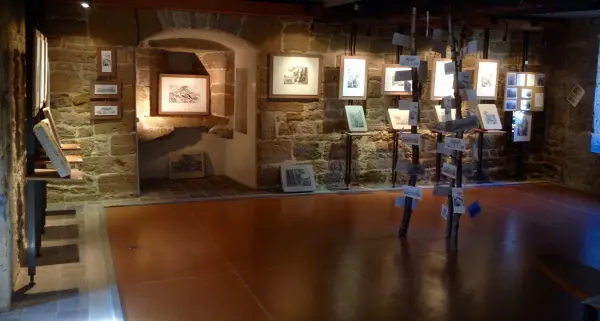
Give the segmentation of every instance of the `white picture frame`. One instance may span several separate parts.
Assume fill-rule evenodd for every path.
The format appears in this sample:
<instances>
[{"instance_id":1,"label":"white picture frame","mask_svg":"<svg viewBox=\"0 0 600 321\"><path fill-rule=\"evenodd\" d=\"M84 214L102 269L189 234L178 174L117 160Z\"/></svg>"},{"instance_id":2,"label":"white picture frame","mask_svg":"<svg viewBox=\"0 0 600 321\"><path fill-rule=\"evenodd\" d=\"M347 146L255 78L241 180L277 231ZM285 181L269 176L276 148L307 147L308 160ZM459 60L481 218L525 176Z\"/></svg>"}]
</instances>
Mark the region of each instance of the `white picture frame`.
<instances>
[{"instance_id":1,"label":"white picture frame","mask_svg":"<svg viewBox=\"0 0 600 321\"><path fill-rule=\"evenodd\" d=\"M507 111L514 111L518 110L518 102L516 99L512 99L510 100L505 100L504 106L504 110Z\"/></svg>"},{"instance_id":2,"label":"white picture frame","mask_svg":"<svg viewBox=\"0 0 600 321\"><path fill-rule=\"evenodd\" d=\"M313 99L318 98L320 94L322 66L322 57L315 55L285 54L271 54L269 81L269 98L286 98Z\"/></svg>"},{"instance_id":3,"label":"white picture frame","mask_svg":"<svg viewBox=\"0 0 600 321\"><path fill-rule=\"evenodd\" d=\"M313 166L309 164L283 164L280 168L281 187L284 193L313 192L316 190L316 184Z\"/></svg>"},{"instance_id":4,"label":"white picture frame","mask_svg":"<svg viewBox=\"0 0 600 321\"><path fill-rule=\"evenodd\" d=\"M169 179L178 179L201 178L206 177L205 168L205 160L203 152L192 153L170 152L169 155Z\"/></svg>"},{"instance_id":5,"label":"white picture frame","mask_svg":"<svg viewBox=\"0 0 600 321\"><path fill-rule=\"evenodd\" d=\"M513 87L517 86L517 73L515 72L508 72L506 78L506 86L509 87Z\"/></svg>"},{"instance_id":6,"label":"white picture frame","mask_svg":"<svg viewBox=\"0 0 600 321\"><path fill-rule=\"evenodd\" d=\"M502 125L500 117L497 108L496 104L477 104L478 115L480 120L481 127L486 130L502 130Z\"/></svg>"},{"instance_id":7,"label":"white picture frame","mask_svg":"<svg viewBox=\"0 0 600 321\"><path fill-rule=\"evenodd\" d=\"M449 59L435 58L433 66L433 79L431 91L431 100L440 100L444 97L449 96L454 96L454 74L450 74L446 75L445 70L445 64L453 60Z\"/></svg>"},{"instance_id":8,"label":"white picture frame","mask_svg":"<svg viewBox=\"0 0 600 321\"><path fill-rule=\"evenodd\" d=\"M386 95L395 96L412 95L412 80L403 80L395 81L396 71L411 71L412 69L407 67L403 67L398 64L384 64L382 67L382 84L381 88L382 90L381 94Z\"/></svg>"},{"instance_id":9,"label":"white picture frame","mask_svg":"<svg viewBox=\"0 0 600 321\"><path fill-rule=\"evenodd\" d=\"M362 57L354 56L342 56L341 59L340 75L339 94L339 99L350 100L366 100L367 94L367 81L368 77L367 72L367 59Z\"/></svg>"},{"instance_id":10,"label":"white picture frame","mask_svg":"<svg viewBox=\"0 0 600 321\"><path fill-rule=\"evenodd\" d=\"M531 140L532 120L532 116L531 112L521 111L515 111L513 114L513 142L527 142Z\"/></svg>"},{"instance_id":11,"label":"white picture frame","mask_svg":"<svg viewBox=\"0 0 600 321\"><path fill-rule=\"evenodd\" d=\"M363 106L359 105L345 105L345 111L348 128L349 132L367 132L368 130L365 116Z\"/></svg>"},{"instance_id":12,"label":"white picture frame","mask_svg":"<svg viewBox=\"0 0 600 321\"><path fill-rule=\"evenodd\" d=\"M389 108L388 111L388 116L392 129L400 131L405 130L410 130L411 126L409 122L409 118L410 112L409 110L402 110L395 108Z\"/></svg>"},{"instance_id":13,"label":"white picture frame","mask_svg":"<svg viewBox=\"0 0 600 321\"><path fill-rule=\"evenodd\" d=\"M497 98L498 77L499 69L499 61L495 60L485 59L477 59L476 76L476 92L478 100L496 100Z\"/></svg>"},{"instance_id":14,"label":"white picture frame","mask_svg":"<svg viewBox=\"0 0 600 321\"><path fill-rule=\"evenodd\" d=\"M92 81L91 87L91 99L121 99L121 91L122 85L120 81Z\"/></svg>"}]
</instances>

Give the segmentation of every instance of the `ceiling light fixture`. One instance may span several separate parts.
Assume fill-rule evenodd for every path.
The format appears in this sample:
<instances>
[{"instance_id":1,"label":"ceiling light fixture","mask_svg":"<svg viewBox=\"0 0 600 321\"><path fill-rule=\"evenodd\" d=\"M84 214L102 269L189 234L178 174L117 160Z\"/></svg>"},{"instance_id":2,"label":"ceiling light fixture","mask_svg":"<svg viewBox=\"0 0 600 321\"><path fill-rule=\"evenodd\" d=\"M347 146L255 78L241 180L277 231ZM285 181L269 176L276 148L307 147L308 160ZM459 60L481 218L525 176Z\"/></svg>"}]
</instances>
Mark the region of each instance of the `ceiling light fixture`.
<instances>
[{"instance_id":1,"label":"ceiling light fixture","mask_svg":"<svg viewBox=\"0 0 600 321\"><path fill-rule=\"evenodd\" d=\"M80 3L83 8L87 9L91 7L91 0L83 0L85 1L81 1Z\"/></svg>"}]
</instances>

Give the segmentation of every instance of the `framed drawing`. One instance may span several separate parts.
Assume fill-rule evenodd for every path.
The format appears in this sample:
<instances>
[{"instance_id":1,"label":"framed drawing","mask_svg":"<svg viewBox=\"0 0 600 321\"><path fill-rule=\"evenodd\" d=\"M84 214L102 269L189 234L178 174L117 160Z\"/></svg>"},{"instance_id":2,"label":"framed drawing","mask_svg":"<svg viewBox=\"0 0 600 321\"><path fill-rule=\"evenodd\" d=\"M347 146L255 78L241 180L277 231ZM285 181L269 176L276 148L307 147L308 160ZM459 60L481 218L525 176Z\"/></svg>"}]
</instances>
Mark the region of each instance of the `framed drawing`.
<instances>
[{"instance_id":1,"label":"framed drawing","mask_svg":"<svg viewBox=\"0 0 600 321\"><path fill-rule=\"evenodd\" d=\"M201 152L194 154L184 154L171 152L169 155L169 179L177 179L200 178L205 177L205 173L204 154Z\"/></svg>"},{"instance_id":2,"label":"framed drawing","mask_svg":"<svg viewBox=\"0 0 600 321\"><path fill-rule=\"evenodd\" d=\"M321 56L311 55L283 54L276 54L271 56L270 62L269 93L269 98L296 98L305 99L318 98L320 94L320 89L322 58Z\"/></svg>"},{"instance_id":3,"label":"framed drawing","mask_svg":"<svg viewBox=\"0 0 600 321\"><path fill-rule=\"evenodd\" d=\"M506 78L506 86L516 86L517 84L517 74L514 72L508 72Z\"/></svg>"},{"instance_id":4,"label":"framed drawing","mask_svg":"<svg viewBox=\"0 0 600 321\"><path fill-rule=\"evenodd\" d=\"M496 100L497 98L498 72L499 74L499 61L495 60L485 59L477 59L476 78L476 92L478 99L483 100Z\"/></svg>"},{"instance_id":5,"label":"framed drawing","mask_svg":"<svg viewBox=\"0 0 600 321\"><path fill-rule=\"evenodd\" d=\"M113 48L97 48L97 71L99 76L107 76L116 77L116 50Z\"/></svg>"},{"instance_id":6,"label":"framed drawing","mask_svg":"<svg viewBox=\"0 0 600 321\"><path fill-rule=\"evenodd\" d=\"M165 116L201 116L210 114L210 81L209 76L201 75L175 74L159 74L158 97L158 114Z\"/></svg>"},{"instance_id":7,"label":"framed drawing","mask_svg":"<svg viewBox=\"0 0 600 321\"><path fill-rule=\"evenodd\" d=\"M53 135L48 119L44 119L34 126L33 131L36 137L52 164L56 169L60 177L68 177L71 173L71 168L61 148L59 143Z\"/></svg>"},{"instance_id":8,"label":"framed drawing","mask_svg":"<svg viewBox=\"0 0 600 321\"><path fill-rule=\"evenodd\" d=\"M517 100L507 100L509 99L505 100L504 110L507 111L513 111L517 110Z\"/></svg>"},{"instance_id":9,"label":"framed drawing","mask_svg":"<svg viewBox=\"0 0 600 321\"><path fill-rule=\"evenodd\" d=\"M354 100L366 100L367 92L367 62L366 58L354 56L341 56L340 79L339 99Z\"/></svg>"},{"instance_id":10,"label":"framed drawing","mask_svg":"<svg viewBox=\"0 0 600 321\"><path fill-rule=\"evenodd\" d=\"M351 132L364 132L368 131L364 111L363 106L357 105L345 105L345 110L348 126L348 130Z\"/></svg>"},{"instance_id":11,"label":"framed drawing","mask_svg":"<svg viewBox=\"0 0 600 321\"><path fill-rule=\"evenodd\" d=\"M515 111L513 114L513 142L523 142L530 141L531 137L532 114L530 112L520 111Z\"/></svg>"},{"instance_id":12,"label":"framed drawing","mask_svg":"<svg viewBox=\"0 0 600 321\"><path fill-rule=\"evenodd\" d=\"M314 172L312 165L290 164L281 165L280 169L282 190L287 193L294 192L312 192L316 190L316 184Z\"/></svg>"},{"instance_id":13,"label":"framed drawing","mask_svg":"<svg viewBox=\"0 0 600 321\"><path fill-rule=\"evenodd\" d=\"M443 123L447 121L454 121L456 117L456 108L451 108L450 119L446 119L445 110L441 105L435 105L435 110L438 122L441 123Z\"/></svg>"},{"instance_id":14,"label":"framed drawing","mask_svg":"<svg viewBox=\"0 0 600 321\"><path fill-rule=\"evenodd\" d=\"M449 96L453 96L454 92L454 74L445 75L445 64L452 61L451 59L447 59L435 58L433 66L433 79L431 91L431 100L440 100L444 97Z\"/></svg>"},{"instance_id":15,"label":"framed drawing","mask_svg":"<svg viewBox=\"0 0 600 321\"><path fill-rule=\"evenodd\" d=\"M384 64L382 67L382 95L412 95L412 80L402 80L398 71L411 71L411 68L406 67L402 67L398 64Z\"/></svg>"},{"instance_id":16,"label":"framed drawing","mask_svg":"<svg viewBox=\"0 0 600 321\"><path fill-rule=\"evenodd\" d=\"M388 114L391 126L395 130L410 130L411 126L409 122L409 116L410 110L402 110L394 108L390 108L392 109L388 109Z\"/></svg>"},{"instance_id":17,"label":"framed drawing","mask_svg":"<svg viewBox=\"0 0 600 321\"><path fill-rule=\"evenodd\" d=\"M121 81L92 81L92 90L91 99L121 99Z\"/></svg>"},{"instance_id":18,"label":"framed drawing","mask_svg":"<svg viewBox=\"0 0 600 321\"><path fill-rule=\"evenodd\" d=\"M495 104L478 104L477 108L480 121L482 128L486 130L502 130L502 126L497 108Z\"/></svg>"},{"instance_id":19,"label":"framed drawing","mask_svg":"<svg viewBox=\"0 0 600 321\"><path fill-rule=\"evenodd\" d=\"M122 119L121 109L121 101L91 101L90 106L90 119Z\"/></svg>"}]
</instances>

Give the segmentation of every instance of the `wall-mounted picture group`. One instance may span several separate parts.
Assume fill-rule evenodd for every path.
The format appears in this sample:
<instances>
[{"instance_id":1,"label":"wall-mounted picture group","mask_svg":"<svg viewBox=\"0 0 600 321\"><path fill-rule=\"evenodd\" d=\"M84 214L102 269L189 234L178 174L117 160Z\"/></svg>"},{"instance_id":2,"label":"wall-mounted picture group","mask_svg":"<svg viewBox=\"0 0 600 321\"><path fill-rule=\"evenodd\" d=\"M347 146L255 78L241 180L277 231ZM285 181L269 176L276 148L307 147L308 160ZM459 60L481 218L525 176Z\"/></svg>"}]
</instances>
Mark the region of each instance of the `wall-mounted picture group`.
<instances>
[{"instance_id":1,"label":"wall-mounted picture group","mask_svg":"<svg viewBox=\"0 0 600 321\"><path fill-rule=\"evenodd\" d=\"M544 96L545 74L541 73L521 72L508 72L506 76L505 102L504 107L504 111L515 111L519 110L526 111L543 111L544 107Z\"/></svg>"}]
</instances>

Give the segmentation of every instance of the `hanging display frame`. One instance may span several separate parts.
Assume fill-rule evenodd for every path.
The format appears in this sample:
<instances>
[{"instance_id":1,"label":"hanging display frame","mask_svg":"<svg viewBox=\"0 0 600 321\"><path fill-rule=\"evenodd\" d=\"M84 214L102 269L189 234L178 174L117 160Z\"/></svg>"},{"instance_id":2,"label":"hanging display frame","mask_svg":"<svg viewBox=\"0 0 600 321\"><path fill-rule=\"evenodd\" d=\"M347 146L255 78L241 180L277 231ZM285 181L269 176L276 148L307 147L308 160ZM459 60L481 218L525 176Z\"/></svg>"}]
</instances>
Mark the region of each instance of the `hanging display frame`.
<instances>
[{"instance_id":1,"label":"hanging display frame","mask_svg":"<svg viewBox=\"0 0 600 321\"><path fill-rule=\"evenodd\" d=\"M367 60L365 57L355 56L342 56L341 59L339 86L339 99L346 100L367 100L368 69Z\"/></svg>"},{"instance_id":2,"label":"hanging display frame","mask_svg":"<svg viewBox=\"0 0 600 321\"><path fill-rule=\"evenodd\" d=\"M500 61L491 59L477 59L476 63L475 78L474 84L478 100L497 100L498 90L498 83L499 69ZM484 72L482 66L486 66Z\"/></svg>"},{"instance_id":3,"label":"hanging display frame","mask_svg":"<svg viewBox=\"0 0 600 321\"><path fill-rule=\"evenodd\" d=\"M432 76L431 87L430 100L440 100L444 97L449 96L453 96L454 94L453 83L454 85L454 75L450 74L446 75L444 67L445 63L452 62L452 59L442 58L435 58L432 68Z\"/></svg>"}]
</instances>

